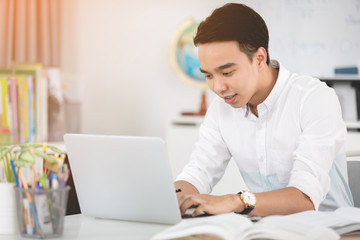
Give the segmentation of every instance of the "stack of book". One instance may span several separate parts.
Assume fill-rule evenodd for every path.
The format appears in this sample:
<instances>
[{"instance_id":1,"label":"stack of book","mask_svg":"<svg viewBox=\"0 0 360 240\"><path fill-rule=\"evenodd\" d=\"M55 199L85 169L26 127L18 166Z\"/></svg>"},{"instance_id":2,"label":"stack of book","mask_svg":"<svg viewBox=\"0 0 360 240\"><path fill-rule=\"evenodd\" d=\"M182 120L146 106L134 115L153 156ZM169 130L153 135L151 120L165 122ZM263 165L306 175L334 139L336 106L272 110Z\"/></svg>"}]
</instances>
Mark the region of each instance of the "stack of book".
<instances>
[{"instance_id":1,"label":"stack of book","mask_svg":"<svg viewBox=\"0 0 360 240\"><path fill-rule=\"evenodd\" d=\"M48 133L47 102L48 93L46 71L39 63L34 65L25 65L16 67L9 69L0 69L0 144L15 144L27 142L46 142Z\"/></svg>"}]
</instances>

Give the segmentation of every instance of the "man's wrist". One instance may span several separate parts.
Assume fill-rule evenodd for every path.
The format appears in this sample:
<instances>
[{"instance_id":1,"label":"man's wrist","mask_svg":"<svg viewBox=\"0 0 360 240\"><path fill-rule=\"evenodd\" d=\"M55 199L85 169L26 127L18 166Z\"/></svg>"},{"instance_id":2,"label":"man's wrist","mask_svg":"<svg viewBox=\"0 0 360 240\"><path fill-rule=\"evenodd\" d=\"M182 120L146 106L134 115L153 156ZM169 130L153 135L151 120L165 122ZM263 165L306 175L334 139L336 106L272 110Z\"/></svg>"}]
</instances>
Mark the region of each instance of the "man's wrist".
<instances>
[{"instance_id":1,"label":"man's wrist","mask_svg":"<svg viewBox=\"0 0 360 240\"><path fill-rule=\"evenodd\" d=\"M234 194L233 193L236 204L236 207L234 211L236 213L240 213L244 211L245 207L243 200L242 200L240 195L238 194Z\"/></svg>"}]
</instances>

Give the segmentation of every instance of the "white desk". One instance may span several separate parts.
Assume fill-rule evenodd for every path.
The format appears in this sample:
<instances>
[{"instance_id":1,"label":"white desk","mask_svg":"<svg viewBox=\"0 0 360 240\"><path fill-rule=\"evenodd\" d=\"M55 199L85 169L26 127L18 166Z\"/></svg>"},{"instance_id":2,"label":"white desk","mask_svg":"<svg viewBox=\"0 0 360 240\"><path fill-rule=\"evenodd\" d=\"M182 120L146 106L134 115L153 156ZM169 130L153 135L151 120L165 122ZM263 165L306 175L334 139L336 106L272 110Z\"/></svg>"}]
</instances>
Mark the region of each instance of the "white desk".
<instances>
[{"instance_id":1,"label":"white desk","mask_svg":"<svg viewBox=\"0 0 360 240\"><path fill-rule=\"evenodd\" d=\"M105 240L118 240L122 239L127 240L149 240L152 236L161 231L169 227L170 225L157 224L133 222L114 220L98 219L84 216L80 214L75 215L66 216L64 226L63 236L60 238L51 238L55 240L57 239L76 240L96 240L100 239ZM25 239L29 240L31 238L25 238L18 235L15 236L11 235L0 235L0 240L16 240L20 239L25 240Z\"/></svg>"},{"instance_id":2,"label":"white desk","mask_svg":"<svg viewBox=\"0 0 360 240\"><path fill-rule=\"evenodd\" d=\"M63 235L61 238L52 238L50 239L83 240L99 240L97 239L106 240L148 240L157 233L169 227L170 225L157 224L123 221L115 220L99 219L88 217L79 214L77 215L66 216ZM0 235L0 240L28 240L32 238L23 238L19 235ZM340 240L360 240L360 234L356 234L352 236L343 236ZM203 238L206 239L213 239L211 238Z\"/></svg>"}]
</instances>

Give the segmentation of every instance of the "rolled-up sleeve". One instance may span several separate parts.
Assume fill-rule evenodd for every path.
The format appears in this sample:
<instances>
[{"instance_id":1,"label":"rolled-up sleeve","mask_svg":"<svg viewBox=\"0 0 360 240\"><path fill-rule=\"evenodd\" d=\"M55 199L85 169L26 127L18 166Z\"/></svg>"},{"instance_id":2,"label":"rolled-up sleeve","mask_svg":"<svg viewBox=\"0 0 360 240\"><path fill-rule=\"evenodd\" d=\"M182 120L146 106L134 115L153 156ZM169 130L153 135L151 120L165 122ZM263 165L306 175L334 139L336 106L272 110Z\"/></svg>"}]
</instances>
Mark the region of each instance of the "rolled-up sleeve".
<instances>
[{"instance_id":1,"label":"rolled-up sleeve","mask_svg":"<svg viewBox=\"0 0 360 240\"><path fill-rule=\"evenodd\" d=\"M346 137L346 126L342 118L340 105L334 90L326 87L320 86L307 94L303 99L300 110L300 124L302 133L298 141L296 149L294 153L294 163L291 174L290 180L288 186L297 188L309 197L312 201L315 209L317 210L329 191L331 183L329 173L334 160L338 154L344 150L344 145Z\"/></svg>"}]
</instances>

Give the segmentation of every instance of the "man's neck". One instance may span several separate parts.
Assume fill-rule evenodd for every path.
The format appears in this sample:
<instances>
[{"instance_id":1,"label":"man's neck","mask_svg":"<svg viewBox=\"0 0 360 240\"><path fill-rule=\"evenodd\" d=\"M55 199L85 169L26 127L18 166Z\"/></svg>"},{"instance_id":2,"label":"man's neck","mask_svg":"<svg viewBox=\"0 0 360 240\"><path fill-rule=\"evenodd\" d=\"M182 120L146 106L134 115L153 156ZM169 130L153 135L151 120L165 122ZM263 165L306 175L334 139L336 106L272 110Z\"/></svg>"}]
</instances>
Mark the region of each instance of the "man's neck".
<instances>
[{"instance_id":1,"label":"man's neck","mask_svg":"<svg viewBox=\"0 0 360 240\"><path fill-rule=\"evenodd\" d=\"M258 115L257 106L265 100L268 96L272 90L276 82L278 75L279 70L274 68L270 65L269 64L265 70L264 70L261 82L260 90L255 99L251 99L248 104L252 113L257 117L258 117Z\"/></svg>"}]
</instances>

